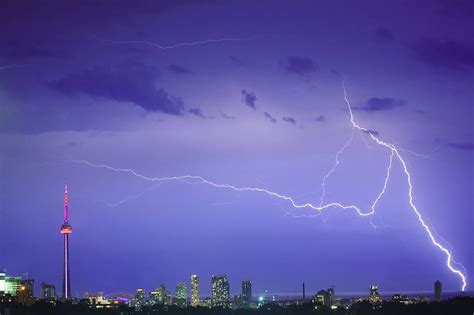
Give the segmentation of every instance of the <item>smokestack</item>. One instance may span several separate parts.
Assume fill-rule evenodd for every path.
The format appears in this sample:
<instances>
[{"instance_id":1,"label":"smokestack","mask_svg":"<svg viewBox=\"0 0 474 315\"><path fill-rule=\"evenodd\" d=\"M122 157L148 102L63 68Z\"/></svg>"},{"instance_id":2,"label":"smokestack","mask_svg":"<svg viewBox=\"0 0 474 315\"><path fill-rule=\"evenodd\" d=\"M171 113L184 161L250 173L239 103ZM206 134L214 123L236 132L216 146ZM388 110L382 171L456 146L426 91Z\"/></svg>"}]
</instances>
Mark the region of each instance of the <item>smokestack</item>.
<instances>
[{"instance_id":1,"label":"smokestack","mask_svg":"<svg viewBox=\"0 0 474 315\"><path fill-rule=\"evenodd\" d=\"M302 286L303 300L305 300L305 284L303 281Z\"/></svg>"}]
</instances>

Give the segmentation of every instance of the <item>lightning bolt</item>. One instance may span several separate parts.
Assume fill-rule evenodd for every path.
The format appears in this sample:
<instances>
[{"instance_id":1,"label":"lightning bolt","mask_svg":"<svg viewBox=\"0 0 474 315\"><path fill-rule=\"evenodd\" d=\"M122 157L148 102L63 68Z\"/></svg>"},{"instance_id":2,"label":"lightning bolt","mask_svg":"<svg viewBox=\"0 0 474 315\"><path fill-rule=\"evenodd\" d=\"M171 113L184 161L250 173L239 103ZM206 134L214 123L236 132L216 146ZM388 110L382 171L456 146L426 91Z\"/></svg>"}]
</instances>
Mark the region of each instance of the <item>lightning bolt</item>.
<instances>
[{"instance_id":1,"label":"lightning bolt","mask_svg":"<svg viewBox=\"0 0 474 315\"><path fill-rule=\"evenodd\" d=\"M358 125L355 120L350 102L348 99L347 92L345 86L345 80L342 81L342 86L344 93L344 99L347 105L350 115L350 119L353 127L363 132L367 132L374 142L379 145L392 151L391 160L394 154L401 164L405 173L408 186L408 194L410 207L414 212L418 219L418 220L428 235L432 243L446 255L446 264L449 270L459 276L462 282L462 291L464 291L467 285L466 275L460 270L453 266L453 262L456 264L453 260L451 252L441 244L438 242L430 228L426 223L413 201L413 187L409 170L405 161L402 157L398 148L394 145L381 140L367 129ZM386 179L387 182L388 177Z\"/></svg>"},{"instance_id":2,"label":"lightning bolt","mask_svg":"<svg viewBox=\"0 0 474 315\"><path fill-rule=\"evenodd\" d=\"M73 159L72 162L84 164L96 168L100 168L119 172L128 173L143 180L155 182L181 181L188 184L203 184L218 188L227 189L235 191L245 191L262 193L280 199L289 203L294 209L309 208L318 212L318 216L324 210L330 208L337 208L355 211L359 216L370 217L372 226L376 227L371 220L376 211L376 206L385 193L390 177L394 158L400 162L407 180L409 205L434 246L443 252L446 256L446 265L450 271L460 277L462 284L462 291L464 291L467 285L466 274L465 268L454 260L450 250L443 246L438 240L443 238L436 237L414 203L413 198L413 187L410 173L408 169L407 165L400 152L405 150L396 147L394 144L383 141L367 128L358 125L353 114L351 105L348 98L344 80L342 80L342 87L344 94L344 100L347 106L352 126L352 132L350 138L336 154L335 163L328 173L324 176L322 183L322 194L319 205L315 205L311 203L298 203L290 196L275 192L264 188L256 187L239 187L234 185L223 183L215 183L201 176L189 175L166 177L151 177L141 174L130 168L117 168L104 164L98 164L92 163L86 160L77 160ZM364 211L355 205L346 205L338 202L324 203L324 198L326 194L326 182L336 169L340 162L340 157L353 140L355 131L367 134L374 143L382 148L388 149L390 153L389 162L387 169L383 186L381 190L372 203L369 210ZM462 271L456 267L454 265L461 267ZM305 216L308 217L314 217L315 215Z\"/></svg>"},{"instance_id":3,"label":"lightning bolt","mask_svg":"<svg viewBox=\"0 0 474 315\"><path fill-rule=\"evenodd\" d=\"M15 68L28 66L28 64L12 64L10 65L0 66L0 70L2 70L10 68Z\"/></svg>"},{"instance_id":4,"label":"lightning bolt","mask_svg":"<svg viewBox=\"0 0 474 315\"><path fill-rule=\"evenodd\" d=\"M238 41L244 41L252 39L250 38L224 38L210 39L202 40L191 42L185 42L167 46L162 45L154 42L143 40L137 40L117 41L96 37L98 40L115 44L143 44L147 45L163 50L173 49L182 47L191 46L201 45L206 44L219 42Z\"/></svg>"}]
</instances>

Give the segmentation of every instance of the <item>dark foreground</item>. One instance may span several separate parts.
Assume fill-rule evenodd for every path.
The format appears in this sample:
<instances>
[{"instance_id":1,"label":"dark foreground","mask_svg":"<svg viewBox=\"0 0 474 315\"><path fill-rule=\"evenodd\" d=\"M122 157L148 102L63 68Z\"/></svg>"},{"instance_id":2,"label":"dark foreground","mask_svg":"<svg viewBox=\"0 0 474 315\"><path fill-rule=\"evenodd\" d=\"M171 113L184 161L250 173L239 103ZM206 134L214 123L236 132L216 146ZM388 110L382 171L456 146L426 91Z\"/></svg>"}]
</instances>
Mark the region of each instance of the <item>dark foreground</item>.
<instances>
[{"instance_id":1,"label":"dark foreground","mask_svg":"<svg viewBox=\"0 0 474 315\"><path fill-rule=\"evenodd\" d=\"M170 315L327 315L363 315L367 314L400 315L406 314L415 315L422 315L426 314L435 315L474 315L474 297L455 297L442 302L420 303L407 305L395 302L386 302L379 305L373 305L368 302L361 302L354 304L348 309L341 307L333 310L310 303L299 305L292 305L283 307L276 304L265 304L257 309L232 309L197 307L180 308L175 306L147 306L140 310L136 310L125 305L120 305L112 308L102 309L92 308L86 304L82 304L58 303L54 305L40 300L29 307L14 303L6 303L0 304L0 315L57 315L61 314L82 315L92 314L129 315L151 315L155 314Z\"/></svg>"}]
</instances>

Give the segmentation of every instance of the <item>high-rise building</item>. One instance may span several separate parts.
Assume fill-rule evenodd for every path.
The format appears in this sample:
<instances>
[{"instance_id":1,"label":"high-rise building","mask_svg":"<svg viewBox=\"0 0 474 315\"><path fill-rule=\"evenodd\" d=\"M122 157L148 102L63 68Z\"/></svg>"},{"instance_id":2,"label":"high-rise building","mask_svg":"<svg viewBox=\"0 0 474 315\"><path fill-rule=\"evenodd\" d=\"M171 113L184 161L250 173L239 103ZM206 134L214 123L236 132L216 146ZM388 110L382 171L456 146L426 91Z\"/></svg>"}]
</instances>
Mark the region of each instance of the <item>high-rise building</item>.
<instances>
[{"instance_id":1,"label":"high-rise building","mask_svg":"<svg viewBox=\"0 0 474 315\"><path fill-rule=\"evenodd\" d=\"M241 297L242 307L247 308L249 308L251 304L252 296L252 288L251 281L249 280L246 280L242 281L242 290Z\"/></svg>"},{"instance_id":2,"label":"high-rise building","mask_svg":"<svg viewBox=\"0 0 474 315\"><path fill-rule=\"evenodd\" d=\"M370 289L368 298L369 302L374 303L378 303L382 302L382 298L380 296L378 292L378 286L376 285L371 285L369 291Z\"/></svg>"},{"instance_id":3,"label":"high-rise building","mask_svg":"<svg viewBox=\"0 0 474 315\"><path fill-rule=\"evenodd\" d=\"M434 289L435 301L441 301L442 297L442 284L438 279L434 284Z\"/></svg>"},{"instance_id":4,"label":"high-rise building","mask_svg":"<svg viewBox=\"0 0 474 315\"><path fill-rule=\"evenodd\" d=\"M335 295L334 288L332 287L327 289L327 306L331 306L334 305L335 301Z\"/></svg>"},{"instance_id":5,"label":"high-rise building","mask_svg":"<svg viewBox=\"0 0 474 315\"><path fill-rule=\"evenodd\" d=\"M150 291L149 294L149 301L150 305L154 305L161 304L158 301L158 291L156 290L154 291Z\"/></svg>"},{"instance_id":6,"label":"high-rise building","mask_svg":"<svg viewBox=\"0 0 474 315\"><path fill-rule=\"evenodd\" d=\"M197 275L192 275L191 278L191 300L190 302L191 306L195 307L200 305L199 286L199 280Z\"/></svg>"},{"instance_id":7,"label":"high-rise building","mask_svg":"<svg viewBox=\"0 0 474 315\"><path fill-rule=\"evenodd\" d=\"M21 304L29 306L33 304L34 302L34 280L32 279L28 279L26 280L21 280L20 283L17 293L18 302Z\"/></svg>"},{"instance_id":8,"label":"high-rise building","mask_svg":"<svg viewBox=\"0 0 474 315\"><path fill-rule=\"evenodd\" d=\"M144 305L145 307L146 302L145 297L145 290L142 288L138 288L136 291L135 299L134 304L136 310L141 310Z\"/></svg>"},{"instance_id":9,"label":"high-rise building","mask_svg":"<svg viewBox=\"0 0 474 315\"><path fill-rule=\"evenodd\" d=\"M320 290L315 294L314 301L316 304L323 305L327 305L327 300L328 296L327 291L323 290Z\"/></svg>"},{"instance_id":10,"label":"high-rise building","mask_svg":"<svg viewBox=\"0 0 474 315\"><path fill-rule=\"evenodd\" d=\"M157 292L156 297L156 304L160 304L163 305L164 303L164 298L166 290L164 285L159 285L161 286L154 291Z\"/></svg>"},{"instance_id":11,"label":"high-rise building","mask_svg":"<svg viewBox=\"0 0 474 315\"><path fill-rule=\"evenodd\" d=\"M56 289L54 285L46 284L44 281L43 283L42 281L41 286L40 298L46 300L55 300L56 298Z\"/></svg>"},{"instance_id":12,"label":"high-rise building","mask_svg":"<svg viewBox=\"0 0 474 315\"><path fill-rule=\"evenodd\" d=\"M224 275L213 275L212 278L212 306L215 307L227 307L229 302L230 291L229 288L229 283L226 276Z\"/></svg>"},{"instance_id":13,"label":"high-rise building","mask_svg":"<svg viewBox=\"0 0 474 315\"><path fill-rule=\"evenodd\" d=\"M176 305L180 307L186 307L187 303L187 287L185 282L180 282L176 287Z\"/></svg>"},{"instance_id":14,"label":"high-rise building","mask_svg":"<svg viewBox=\"0 0 474 315\"><path fill-rule=\"evenodd\" d=\"M7 295L16 296L18 291L20 287L21 277L13 276L8 276L4 273L3 272L4 278L3 283L4 291L3 291L5 295ZM2 277L0 273L0 282Z\"/></svg>"},{"instance_id":15,"label":"high-rise building","mask_svg":"<svg viewBox=\"0 0 474 315\"><path fill-rule=\"evenodd\" d=\"M5 293L5 280L6 276L5 272L1 272L0 270L0 296L3 296Z\"/></svg>"},{"instance_id":16,"label":"high-rise building","mask_svg":"<svg viewBox=\"0 0 474 315\"><path fill-rule=\"evenodd\" d=\"M62 298L67 299L71 298L70 272L69 267L69 236L72 232L72 228L68 221L68 196L67 185L65 185L64 200L64 221L61 226L60 231L64 238L63 251L63 257L64 261L63 266L63 271L62 292Z\"/></svg>"}]
</instances>

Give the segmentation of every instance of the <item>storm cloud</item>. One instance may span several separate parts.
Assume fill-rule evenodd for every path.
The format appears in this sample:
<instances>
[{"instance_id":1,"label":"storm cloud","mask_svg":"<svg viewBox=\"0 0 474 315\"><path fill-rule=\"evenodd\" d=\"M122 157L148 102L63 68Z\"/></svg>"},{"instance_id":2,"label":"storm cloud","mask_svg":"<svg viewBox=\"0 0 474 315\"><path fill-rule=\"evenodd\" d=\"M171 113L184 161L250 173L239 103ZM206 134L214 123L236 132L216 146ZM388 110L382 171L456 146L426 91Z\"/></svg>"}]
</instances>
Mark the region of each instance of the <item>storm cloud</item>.
<instances>
[{"instance_id":1,"label":"storm cloud","mask_svg":"<svg viewBox=\"0 0 474 315\"><path fill-rule=\"evenodd\" d=\"M395 108L400 107L405 105L405 101L404 101L400 99L390 98L385 98L373 97L369 99L368 99L365 105L360 106L352 107L353 110L365 111L369 112L378 111L384 111L391 110Z\"/></svg>"},{"instance_id":2,"label":"storm cloud","mask_svg":"<svg viewBox=\"0 0 474 315\"><path fill-rule=\"evenodd\" d=\"M80 72L71 74L63 78L50 82L50 87L62 93L67 94L83 93L95 97L100 97L121 102L131 102L141 107L149 112L160 112L172 115L182 115L185 107L181 98L172 96L163 89L155 87L155 83L158 77L158 72L155 67L146 65L135 61L130 61L115 65L98 65Z\"/></svg>"}]
</instances>

